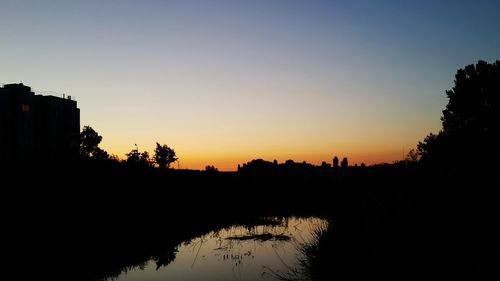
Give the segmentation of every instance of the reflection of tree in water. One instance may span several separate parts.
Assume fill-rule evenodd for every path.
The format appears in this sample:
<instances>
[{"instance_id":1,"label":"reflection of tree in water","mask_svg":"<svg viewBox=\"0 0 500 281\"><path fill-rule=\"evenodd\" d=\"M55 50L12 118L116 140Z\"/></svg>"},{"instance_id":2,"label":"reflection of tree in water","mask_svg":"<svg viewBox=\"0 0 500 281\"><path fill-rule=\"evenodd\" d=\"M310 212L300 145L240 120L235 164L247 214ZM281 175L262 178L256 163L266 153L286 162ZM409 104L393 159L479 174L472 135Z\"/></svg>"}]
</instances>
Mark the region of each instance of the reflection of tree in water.
<instances>
[{"instance_id":1,"label":"reflection of tree in water","mask_svg":"<svg viewBox=\"0 0 500 281\"><path fill-rule=\"evenodd\" d=\"M124 261L117 259L110 259L105 268L104 268L99 271L100 268L94 269L96 272L96 277L84 278L86 280L110 281L119 279L121 274L125 274L128 272L133 271L138 269L145 270L151 260L156 263L156 270L159 270L162 266L166 266L175 260L178 249L177 243L169 243L168 244L159 246L157 249L150 253L139 251L134 251L134 255L130 255L131 259L126 261L130 265L120 265ZM120 257L121 255L115 253L116 257Z\"/></svg>"},{"instance_id":2,"label":"reflection of tree in water","mask_svg":"<svg viewBox=\"0 0 500 281\"><path fill-rule=\"evenodd\" d=\"M167 251L166 251L159 255L154 256L153 259L153 260L156 264L156 270L159 270L161 266L166 266L172 262L174 260L175 260L177 252L178 252L178 248L177 246L169 248Z\"/></svg>"},{"instance_id":3,"label":"reflection of tree in water","mask_svg":"<svg viewBox=\"0 0 500 281\"><path fill-rule=\"evenodd\" d=\"M208 256L208 260L221 264L222 268L227 268L229 274L232 270L234 279L242 279L249 273L259 273L272 275L276 272L281 272L276 268L287 271L295 264L290 258L295 256L300 245L311 239L308 231L312 225L321 224L322 220L318 219L303 219L297 218L290 219L278 218L263 220L257 225L237 225L209 232L196 238L175 243L173 239L152 252L147 262L140 263L121 269L122 273L138 269L145 269L149 263L155 262L157 272L162 267L166 267L172 263L180 253L186 253L188 260L187 266L194 270L197 264L201 263L202 269L205 264L202 260ZM267 258L274 258L272 265L268 264ZM108 277L119 277L117 274Z\"/></svg>"}]
</instances>

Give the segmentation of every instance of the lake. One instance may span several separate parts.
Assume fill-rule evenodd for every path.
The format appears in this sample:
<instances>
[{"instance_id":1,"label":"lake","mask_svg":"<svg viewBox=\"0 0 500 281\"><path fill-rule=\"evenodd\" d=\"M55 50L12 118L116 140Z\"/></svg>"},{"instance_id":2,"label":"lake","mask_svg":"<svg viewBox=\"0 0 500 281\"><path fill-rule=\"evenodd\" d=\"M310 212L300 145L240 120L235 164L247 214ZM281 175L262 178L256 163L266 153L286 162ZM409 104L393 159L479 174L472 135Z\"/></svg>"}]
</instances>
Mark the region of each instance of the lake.
<instances>
[{"instance_id":1,"label":"lake","mask_svg":"<svg viewBox=\"0 0 500 281\"><path fill-rule=\"evenodd\" d=\"M109 280L129 281L162 280L211 280L215 281L234 280L276 280L280 276L285 276L292 273L292 270L298 268L300 259L303 258L300 249L312 242L314 233L327 227L326 220L314 217L300 218L271 219L272 224L250 226L240 226L236 225L217 231L213 231L185 242L179 245L169 259L163 260L149 260L140 266L128 269L115 278Z\"/></svg>"}]
</instances>

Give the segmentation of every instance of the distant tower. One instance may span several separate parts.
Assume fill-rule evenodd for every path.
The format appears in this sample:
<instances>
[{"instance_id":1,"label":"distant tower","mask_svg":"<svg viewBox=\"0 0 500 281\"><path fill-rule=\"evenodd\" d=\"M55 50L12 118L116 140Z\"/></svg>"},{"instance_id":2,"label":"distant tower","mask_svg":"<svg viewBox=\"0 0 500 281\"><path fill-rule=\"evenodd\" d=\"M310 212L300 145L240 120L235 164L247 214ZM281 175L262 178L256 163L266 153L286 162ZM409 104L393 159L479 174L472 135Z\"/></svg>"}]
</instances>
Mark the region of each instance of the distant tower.
<instances>
[{"instance_id":1,"label":"distant tower","mask_svg":"<svg viewBox=\"0 0 500 281\"><path fill-rule=\"evenodd\" d=\"M339 167L339 160L337 156L336 155L333 159L333 167L334 169L338 169Z\"/></svg>"},{"instance_id":2,"label":"distant tower","mask_svg":"<svg viewBox=\"0 0 500 281\"><path fill-rule=\"evenodd\" d=\"M344 157L341 163L341 167L344 171L345 170L348 168L348 161L347 157Z\"/></svg>"}]
</instances>

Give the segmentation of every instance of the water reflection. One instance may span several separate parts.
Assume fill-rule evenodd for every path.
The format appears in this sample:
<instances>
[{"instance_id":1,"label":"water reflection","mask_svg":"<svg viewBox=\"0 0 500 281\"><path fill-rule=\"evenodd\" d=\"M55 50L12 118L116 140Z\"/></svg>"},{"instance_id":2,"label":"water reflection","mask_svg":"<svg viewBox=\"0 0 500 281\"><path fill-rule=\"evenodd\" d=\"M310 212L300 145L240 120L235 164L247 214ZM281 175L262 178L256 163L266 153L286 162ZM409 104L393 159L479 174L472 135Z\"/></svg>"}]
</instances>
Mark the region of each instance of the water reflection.
<instances>
[{"instance_id":1,"label":"water reflection","mask_svg":"<svg viewBox=\"0 0 500 281\"><path fill-rule=\"evenodd\" d=\"M276 280L276 275L285 274L298 266L298 262L301 257L299 249L310 242L313 237L313 232L319 228L326 228L326 221L318 218L311 217L309 218L289 218L277 220L275 225L261 225L250 227L234 226L221 230L208 233L177 246L175 252L170 255L165 256L165 260L157 259L151 260L139 267L130 269L113 280L128 281L145 280Z\"/></svg>"}]
</instances>

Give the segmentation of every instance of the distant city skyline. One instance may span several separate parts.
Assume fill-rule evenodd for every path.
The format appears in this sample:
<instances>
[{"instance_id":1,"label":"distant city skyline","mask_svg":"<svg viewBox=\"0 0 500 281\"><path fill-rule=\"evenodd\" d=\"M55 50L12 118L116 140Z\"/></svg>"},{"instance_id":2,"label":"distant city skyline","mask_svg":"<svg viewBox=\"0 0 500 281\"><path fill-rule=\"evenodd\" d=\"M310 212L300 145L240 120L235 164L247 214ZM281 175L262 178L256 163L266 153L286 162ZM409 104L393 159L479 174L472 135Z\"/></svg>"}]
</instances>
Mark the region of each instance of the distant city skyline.
<instances>
[{"instance_id":1,"label":"distant city skyline","mask_svg":"<svg viewBox=\"0 0 500 281\"><path fill-rule=\"evenodd\" d=\"M323 161L331 163L334 156L347 157L350 164L372 164L399 160L429 133L439 131L441 112L447 102L445 91L452 87L456 70L479 60L492 62L500 58L500 1L164 1L0 1L0 84L22 83L43 94L64 93L75 98L81 111L81 126L90 125L103 137L101 148L122 158L138 144L139 150L153 152L156 142L170 146L177 152L181 168L201 169L212 164L220 170L236 170L237 166L253 159L306 161L318 165Z\"/></svg>"}]
</instances>

